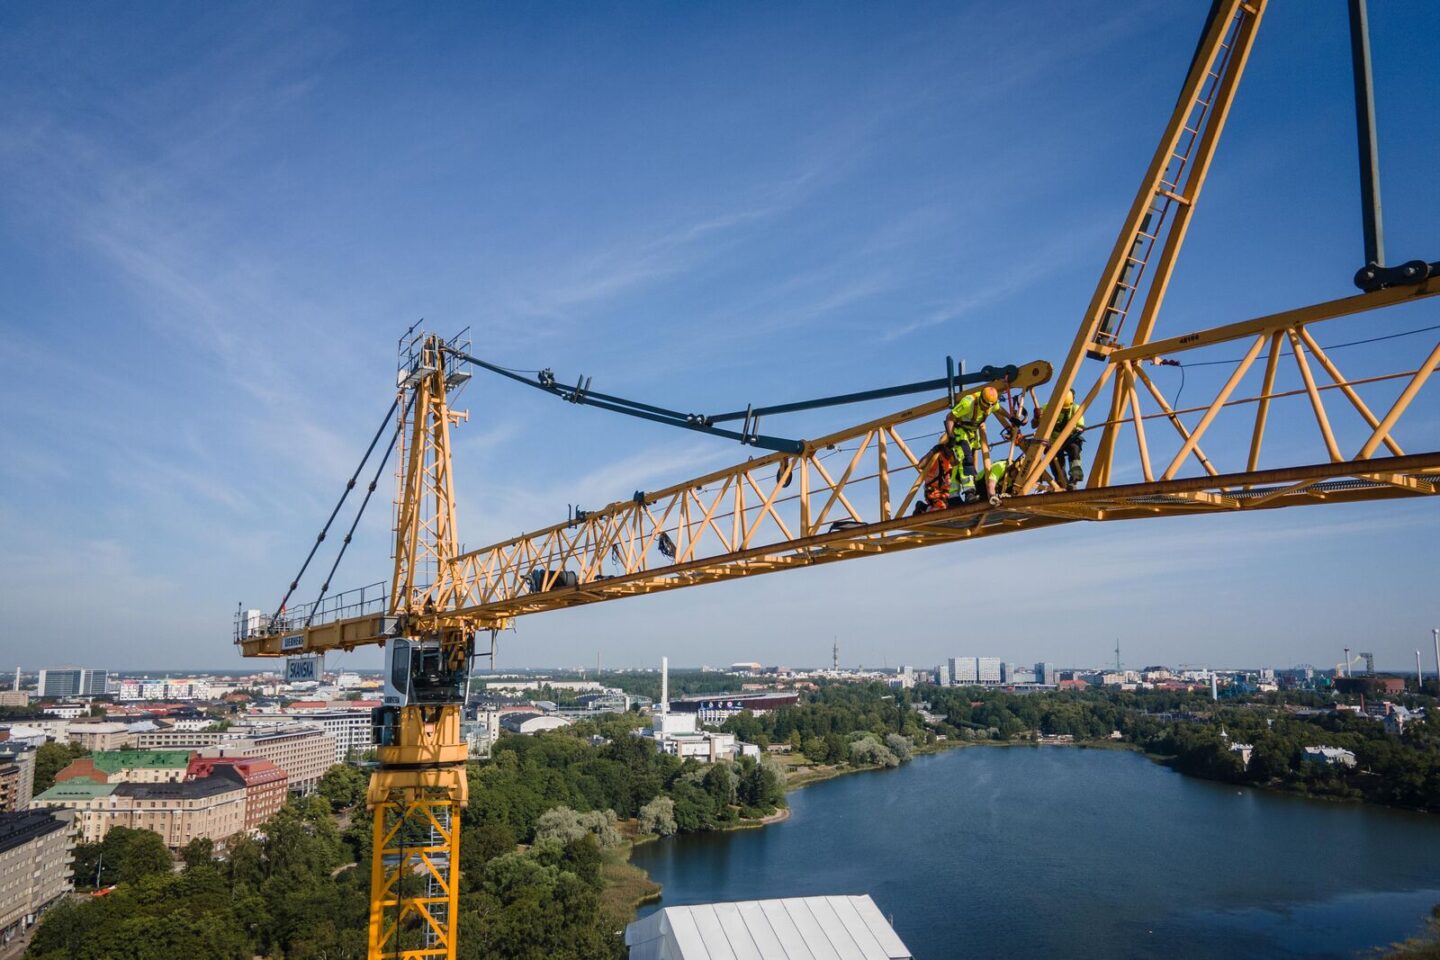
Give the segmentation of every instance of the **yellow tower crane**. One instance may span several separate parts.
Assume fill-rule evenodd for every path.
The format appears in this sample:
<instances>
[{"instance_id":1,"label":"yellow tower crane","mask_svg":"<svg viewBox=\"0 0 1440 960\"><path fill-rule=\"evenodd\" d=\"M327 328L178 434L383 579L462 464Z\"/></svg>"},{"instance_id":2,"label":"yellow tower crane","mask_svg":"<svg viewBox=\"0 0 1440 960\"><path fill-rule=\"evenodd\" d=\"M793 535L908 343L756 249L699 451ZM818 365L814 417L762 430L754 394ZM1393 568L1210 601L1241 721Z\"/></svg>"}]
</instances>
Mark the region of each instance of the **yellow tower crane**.
<instances>
[{"instance_id":1,"label":"yellow tower crane","mask_svg":"<svg viewBox=\"0 0 1440 960\"><path fill-rule=\"evenodd\" d=\"M1440 344L1400 369L1348 380L1312 333L1318 324L1440 295L1440 263L1384 264L1364 1L1350 0L1365 222L1365 262L1354 279L1361 293L1287 311L1155 339L1160 307L1269 0L1214 0L1173 112L1057 377L1043 360L818 401L701 416L593 392L585 379L564 388L545 372L534 382L471 356L468 343L413 329L402 341L398 396L371 449L393 420L398 483L393 573L390 582L328 597L329 576L314 604L240 616L235 639L246 656L287 657L385 645L385 697L374 716L378 759L367 796L374 817L369 958L454 958L458 917L459 818L466 801L466 749L459 724L476 635L505 628L518 616L719 581L1065 523L1235 513L1295 506L1434 496L1440 489L1440 437L1427 436L1425 453L1405 453L1396 428L1440 362ZM635 496L478 550L459 552L449 431L461 418L448 401L475 369L487 369L575 402L732 439L769 452L724 469ZM981 469L988 468L1008 440L1014 497L917 510L940 450L913 446L961 396L993 386L1022 421L1028 397L1038 420L1033 434L980 445ZM791 441L759 433L760 416L919 392L931 395L911 406L813 440ZM1179 409L1144 368L1229 342L1244 348L1218 392L1198 405ZM1087 411L1101 436L1083 488L1046 472ZM1309 409L1320 444L1315 459L1294 463L1299 417L1270 418L1276 403L1289 399ZM1244 443L1203 450L1217 420L1248 410ZM1115 483L1116 444L1133 437L1141 482ZM1283 424L1287 465L1262 467L1262 446L1275 421ZM1101 367L1064 424L1059 413L1088 358ZM1288 352L1303 387L1277 390L1278 364ZM1397 391L1379 414L1361 396L1382 383ZM1347 414L1360 440L1347 455L1338 421ZM1254 393L1241 390L1263 354L1263 374ZM1048 404L1037 404L1036 389L1053 380ZM1433 414L1414 426L1434 432Z\"/></svg>"}]
</instances>

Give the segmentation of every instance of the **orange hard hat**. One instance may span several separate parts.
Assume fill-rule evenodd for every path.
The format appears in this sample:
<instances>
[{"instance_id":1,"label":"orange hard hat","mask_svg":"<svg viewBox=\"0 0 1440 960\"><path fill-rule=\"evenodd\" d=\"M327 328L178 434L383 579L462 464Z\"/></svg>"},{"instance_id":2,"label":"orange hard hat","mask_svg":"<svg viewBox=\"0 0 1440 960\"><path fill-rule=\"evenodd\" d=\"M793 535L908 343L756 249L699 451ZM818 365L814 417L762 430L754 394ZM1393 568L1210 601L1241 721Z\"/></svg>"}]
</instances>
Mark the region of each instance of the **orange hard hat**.
<instances>
[{"instance_id":1,"label":"orange hard hat","mask_svg":"<svg viewBox=\"0 0 1440 960\"><path fill-rule=\"evenodd\" d=\"M999 395L997 389L992 386L985 386L980 393L980 398L985 405L995 405L998 401Z\"/></svg>"}]
</instances>

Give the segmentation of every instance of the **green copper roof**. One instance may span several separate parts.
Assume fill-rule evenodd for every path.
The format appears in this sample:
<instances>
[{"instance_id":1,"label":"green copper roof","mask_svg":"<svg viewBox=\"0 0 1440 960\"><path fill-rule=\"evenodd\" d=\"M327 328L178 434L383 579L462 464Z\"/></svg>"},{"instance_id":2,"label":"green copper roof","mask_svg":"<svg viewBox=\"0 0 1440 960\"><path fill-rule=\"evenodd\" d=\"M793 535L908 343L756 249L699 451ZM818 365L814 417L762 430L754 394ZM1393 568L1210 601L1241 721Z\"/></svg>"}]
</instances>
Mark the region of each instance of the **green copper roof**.
<instances>
[{"instance_id":1,"label":"green copper roof","mask_svg":"<svg viewBox=\"0 0 1440 960\"><path fill-rule=\"evenodd\" d=\"M101 784L86 780L72 780L59 783L35 797L32 803L42 804L48 801L76 801L111 795L116 790L117 784Z\"/></svg>"},{"instance_id":2,"label":"green copper roof","mask_svg":"<svg viewBox=\"0 0 1440 960\"><path fill-rule=\"evenodd\" d=\"M150 768L181 769L187 767L192 753L185 750L120 750L99 752L91 755L95 768L111 775L123 769Z\"/></svg>"}]
</instances>

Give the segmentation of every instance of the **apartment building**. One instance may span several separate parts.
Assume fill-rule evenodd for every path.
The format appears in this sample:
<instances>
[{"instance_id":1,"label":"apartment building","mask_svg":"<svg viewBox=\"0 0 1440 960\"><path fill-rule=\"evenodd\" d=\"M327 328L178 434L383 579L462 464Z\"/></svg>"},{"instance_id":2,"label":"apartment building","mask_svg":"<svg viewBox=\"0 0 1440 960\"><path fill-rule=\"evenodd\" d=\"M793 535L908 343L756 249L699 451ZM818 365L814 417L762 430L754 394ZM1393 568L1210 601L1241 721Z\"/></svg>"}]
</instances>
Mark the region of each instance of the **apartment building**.
<instances>
[{"instance_id":1,"label":"apartment building","mask_svg":"<svg viewBox=\"0 0 1440 960\"><path fill-rule=\"evenodd\" d=\"M123 750L96 753L86 757L77 758L56 774L56 782L61 783L82 778L97 783L149 783L178 782L186 778L191 752L182 750Z\"/></svg>"},{"instance_id":2,"label":"apartment building","mask_svg":"<svg viewBox=\"0 0 1440 960\"><path fill-rule=\"evenodd\" d=\"M36 750L27 743L0 744L0 811L20 811L26 809L33 794L36 757Z\"/></svg>"},{"instance_id":3,"label":"apartment building","mask_svg":"<svg viewBox=\"0 0 1440 960\"><path fill-rule=\"evenodd\" d=\"M335 737L307 721L306 723L238 724L222 731L192 731L174 730L154 731L140 734L138 738L141 747L155 749L189 748L208 758L235 758L254 757L270 761L286 773L290 790L302 793L311 793L327 769L334 763L337 749Z\"/></svg>"},{"instance_id":4,"label":"apartment building","mask_svg":"<svg viewBox=\"0 0 1440 960\"><path fill-rule=\"evenodd\" d=\"M187 776L189 780L201 779L214 775L222 768L228 768L244 783L246 800L243 828L248 832L256 829L284 806L288 793L288 778L283 770L268 760L256 758L206 758L197 756L191 760Z\"/></svg>"},{"instance_id":5,"label":"apartment building","mask_svg":"<svg viewBox=\"0 0 1440 960\"><path fill-rule=\"evenodd\" d=\"M0 813L0 942L7 942L34 924L43 910L63 897L71 890L70 873L72 842L66 815L39 811Z\"/></svg>"},{"instance_id":6,"label":"apartment building","mask_svg":"<svg viewBox=\"0 0 1440 960\"><path fill-rule=\"evenodd\" d=\"M245 829L246 784L232 768L220 768L211 776L199 780L175 782L102 784L80 779L59 783L35 798L33 806L68 810L74 814L74 835L83 842L99 842L111 829L118 826L156 831L170 848L178 849L200 836L220 842Z\"/></svg>"},{"instance_id":7,"label":"apartment building","mask_svg":"<svg viewBox=\"0 0 1440 960\"><path fill-rule=\"evenodd\" d=\"M215 745L235 737L230 730L190 730L177 727L143 732L137 734L135 748L141 750L194 749Z\"/></svg>"}]
</instances>

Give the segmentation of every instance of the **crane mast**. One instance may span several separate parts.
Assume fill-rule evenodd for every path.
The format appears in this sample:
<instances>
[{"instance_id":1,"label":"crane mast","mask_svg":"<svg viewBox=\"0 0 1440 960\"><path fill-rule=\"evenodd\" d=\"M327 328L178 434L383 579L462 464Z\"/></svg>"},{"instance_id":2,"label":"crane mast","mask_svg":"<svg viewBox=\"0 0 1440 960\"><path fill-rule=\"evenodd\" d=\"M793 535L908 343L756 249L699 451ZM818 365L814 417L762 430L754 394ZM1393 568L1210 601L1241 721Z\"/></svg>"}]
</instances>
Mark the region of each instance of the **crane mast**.
<instances>
[{"instance_id":1,"label":"crane mast","mask_svg":"<svg viewBox=\"0 0 1440 960\"><path fill-rule=\"evenodd\" d=\"M467 745L460 732L475 629L465 618L446 616L455 601L451 567L457 552L455 499L449 441L451 426L465 416L449 409L448 388L463 382L463 374L451 368L442 338L424 333L402 347L399 383L397 438L399 457L393 577L389 597L390 638L387 642L384 704L374 712L378 765L371 775L366 801L373 817L369 930L369 958L454 959L458 921L460 816L468 800Z\"/></svg>"}]
</instances>

